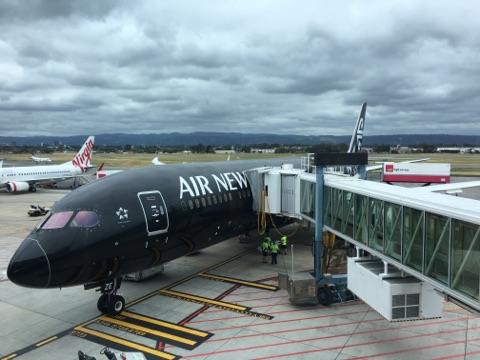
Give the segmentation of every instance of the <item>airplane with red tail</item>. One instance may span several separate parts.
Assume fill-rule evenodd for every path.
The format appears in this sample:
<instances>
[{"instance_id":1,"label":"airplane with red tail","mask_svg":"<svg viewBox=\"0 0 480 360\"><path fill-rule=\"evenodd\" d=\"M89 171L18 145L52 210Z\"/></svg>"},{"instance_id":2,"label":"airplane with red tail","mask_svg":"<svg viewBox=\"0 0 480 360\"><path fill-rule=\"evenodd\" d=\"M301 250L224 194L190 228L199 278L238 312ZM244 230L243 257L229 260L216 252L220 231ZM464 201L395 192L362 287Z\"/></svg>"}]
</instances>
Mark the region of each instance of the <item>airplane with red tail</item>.
<instances>
[{"instance_id":1,"label":"airplane with red tail","mask_svg":"<svg viewBox=\"0 0 480 360\"><path fill-rule=\"evenodd\" d=\"M90 136L83 145L81 149L72 160L58 165L49 165L22 167L16 167L0 168L0 188L6 188L8 192L17 192L36 191L36 185L52 184L79 176L83 175L91 167L91 160L94 143L94 136Z\"/></svg>"}]
</instances>

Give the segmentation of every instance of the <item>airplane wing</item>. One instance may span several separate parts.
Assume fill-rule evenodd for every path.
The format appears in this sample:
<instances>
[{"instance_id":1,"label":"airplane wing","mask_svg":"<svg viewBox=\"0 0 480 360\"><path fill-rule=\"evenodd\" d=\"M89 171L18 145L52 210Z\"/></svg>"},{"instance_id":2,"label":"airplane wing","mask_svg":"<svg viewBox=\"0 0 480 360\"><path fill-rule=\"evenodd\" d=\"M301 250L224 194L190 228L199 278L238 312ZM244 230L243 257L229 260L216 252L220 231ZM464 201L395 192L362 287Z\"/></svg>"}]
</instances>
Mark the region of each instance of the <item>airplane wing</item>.
<instances>
[{"instance_id":1,"label":"airplane wing","mask_svg":"<svg viewBox=\"0 0 480 360\"><path fill-rule=\"evenodd\" d=\"M446 192L450 191L454 192L455 191L461 192L461 189L475 187L480 187L480 181L466 181L468 182L463 182L444 184L434 185L419 187L418 189L423 191L430 192L446 191Z\"/></svg>"},{"instance_id":2,"label":"airplane wing","mask_svg":"<svg viewBox=\"0 0 480 360\"><path fill-rule=\"evenodd\" d=\"M26 182L31 185L39 184L42 185L54 183L71 179L77 176L64 176L60 177L51 177L42 179L28 180L24 182Z\"/></svg>"},{"instance_id":3,"label":"airplane wing","mask_svg":"<svg viewBox=\"0 0 480 360\"><path fill-rule=\"evenodd\" d=\"M366 167L366 170L367 172L381 169L383 168L383 164L379 165L370 165Z\"/></svg>"}]
</instances>

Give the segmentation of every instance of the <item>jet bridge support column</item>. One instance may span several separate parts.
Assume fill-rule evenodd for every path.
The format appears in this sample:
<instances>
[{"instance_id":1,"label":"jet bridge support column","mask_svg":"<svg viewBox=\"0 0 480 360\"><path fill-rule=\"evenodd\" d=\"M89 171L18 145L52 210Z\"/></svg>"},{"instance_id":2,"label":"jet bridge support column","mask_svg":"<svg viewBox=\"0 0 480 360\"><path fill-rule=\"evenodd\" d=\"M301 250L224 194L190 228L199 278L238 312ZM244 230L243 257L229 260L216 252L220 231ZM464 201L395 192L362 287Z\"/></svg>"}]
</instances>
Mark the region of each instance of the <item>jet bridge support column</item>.
<instances>
[{"instance_id":1,"label":"jet bridge support column","mask_svg":"<svg viewBox=\"0 0 480 360\"><path fill-rule=\"evenodd\" d=\"M360 166L359 174L363 178L365 178L366 170L366 166L368 163L368 153L316 153L314 164L316 167L316 203L315 218L316 222L314 246L314 264L315 278L317 283L322 280L323 276L322 269L323 230L323 219L324 215L323 202L324 168L326 166Z\"/></svg>"},{"instance_id":2,"label":"jet bridge support column","mask_svg":"<svg viewBox=\"0 0 480 360\"><path fill-rule=\"evenodd\" d=\"M315 232L314 247L314 274L316 282L320 281L323 277L322 268L323 237L323 200L324 170L324 165L316 165L316 208L315 212L316 220Z\"/></svg>"}]
</instances>

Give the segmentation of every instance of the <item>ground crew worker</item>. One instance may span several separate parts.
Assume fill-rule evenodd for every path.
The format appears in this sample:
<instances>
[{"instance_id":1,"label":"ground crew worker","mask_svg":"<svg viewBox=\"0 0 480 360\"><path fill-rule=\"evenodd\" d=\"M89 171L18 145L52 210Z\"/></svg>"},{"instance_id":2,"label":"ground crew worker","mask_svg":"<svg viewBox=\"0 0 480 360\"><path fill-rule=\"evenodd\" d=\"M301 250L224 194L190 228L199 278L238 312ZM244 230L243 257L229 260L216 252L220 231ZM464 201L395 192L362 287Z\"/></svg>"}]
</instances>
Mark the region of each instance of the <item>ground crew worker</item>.
<instances>
[{"instance_id":1,"label":"ground crew worker","mask_svg":"<svg viewBox=\"0 0 480 360\"><path fill-rule=\"evenodd\" d=\"M276 243L272 242L270 246L271 256L271 264L277 264L277 255L279 248L279 247Z\"/></svg>"},{"instance_id":2,"label":"ground crew worker","mask_svg":"<svg viewBox=\"0 0 480 360\"><path fill-rule=\"evenodd\" d=\"M265 263L267 263L267 257L270 246L270 244L267 240L267 238L265 238L263 243L262 244L262 252L263 258L262 262Z\"/></svg>"},{"instance_id":3,"label":"ground crew worker","mask_svg":"<svg viewBox=\"0 0 480 360\"><path fill-rule=\"evenodd\" d=\"M271 239L269 235L267 234L266 238L265 236L265 241L267 241L270 246L271 242Z\"/></svg>"},{"instance_id":4,"label":"ground crew worker","mask_svg":"<svg viewBox=\"0 0 480 360\"><path fill-rule=\"evenodd\" d=\"M281 240L281 248L284 255L287 255L287 237L284 235L283 235L280 240Z\"/></svg>"},{"instance_id":5,"label":"ground crew worker","mask_svg":"<svg viewBox=\"0 0 480 360\"><path fill-rule=\"evenodd\" d=\"M264 240L267 242L269 249L272 242L270 237L267 233L267 235Z\"/></svg>"}]
</instances>

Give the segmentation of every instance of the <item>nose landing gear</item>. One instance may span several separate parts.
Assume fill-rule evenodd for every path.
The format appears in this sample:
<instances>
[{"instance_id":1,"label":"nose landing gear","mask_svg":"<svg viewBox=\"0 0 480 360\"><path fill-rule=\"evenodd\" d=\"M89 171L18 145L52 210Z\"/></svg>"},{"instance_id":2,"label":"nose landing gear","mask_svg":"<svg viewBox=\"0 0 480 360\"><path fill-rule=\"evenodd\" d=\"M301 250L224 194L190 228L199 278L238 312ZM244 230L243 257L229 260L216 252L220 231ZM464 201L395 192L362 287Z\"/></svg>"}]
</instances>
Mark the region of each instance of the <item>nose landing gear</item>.
<instances>
[{"instance_id":1,"label":"nose landing gear","mask_svg":"<svg viewBox=\"0 0 480 360\"><path fill-rule=\"evenodd\" d=\"M117 290L121 287L122 277L116 277L109 279L105 279L101 281L84 285L84 289L87 290L94 288L99 288L95 291L100 291L102 294L98 300L97 305L98 310L105 314L113 315L117 315L121 313L125 308L125 299L121 295L117 295Z\"/></svg>"}]
</instances>

